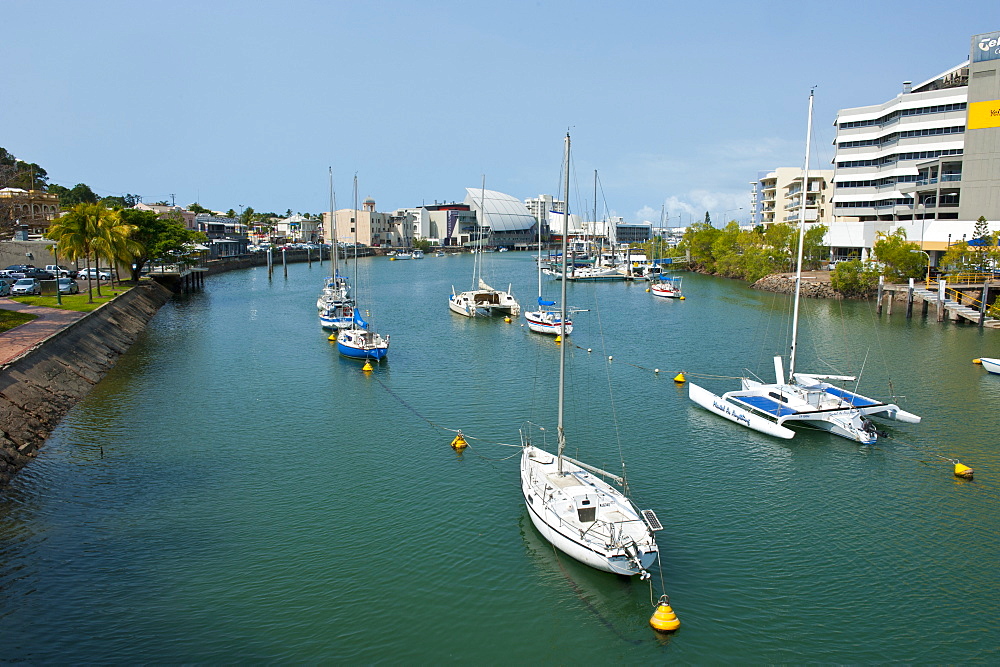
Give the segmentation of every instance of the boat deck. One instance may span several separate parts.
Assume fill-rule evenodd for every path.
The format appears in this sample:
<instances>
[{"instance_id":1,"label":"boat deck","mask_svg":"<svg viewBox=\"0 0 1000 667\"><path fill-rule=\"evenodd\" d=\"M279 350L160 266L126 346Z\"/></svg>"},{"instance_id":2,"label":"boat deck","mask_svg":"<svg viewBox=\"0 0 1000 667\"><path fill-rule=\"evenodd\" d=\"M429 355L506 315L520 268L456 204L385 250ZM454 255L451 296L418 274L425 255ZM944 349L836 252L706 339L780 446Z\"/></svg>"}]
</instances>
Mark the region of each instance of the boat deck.
<instances>
[{"instance_id":1,"label":"boat deck","mask_svg":"<svg viewBox=\"0 0 1000 667\"><path fill-rule=\"evenodd\" d=\"M827 393L836 396L846 402L855 407L869 407L873 406L884 405L884 403L872 400L863 396L855 394L849 391L837 388L837 387L830 386L823 388Z\"/></svg>"},{"instance_id":2,"label":"boat deck","mask_svg":"<svg viewBox=\"0 0 1000 667\"><path fill-rule=\"evenodd\" d=\"M732 396L731 400L741 403L753 408L767 413L776 417L780 417L797 413L797 411L775 400L762 396Z\"/></svg>"}]
</instances>

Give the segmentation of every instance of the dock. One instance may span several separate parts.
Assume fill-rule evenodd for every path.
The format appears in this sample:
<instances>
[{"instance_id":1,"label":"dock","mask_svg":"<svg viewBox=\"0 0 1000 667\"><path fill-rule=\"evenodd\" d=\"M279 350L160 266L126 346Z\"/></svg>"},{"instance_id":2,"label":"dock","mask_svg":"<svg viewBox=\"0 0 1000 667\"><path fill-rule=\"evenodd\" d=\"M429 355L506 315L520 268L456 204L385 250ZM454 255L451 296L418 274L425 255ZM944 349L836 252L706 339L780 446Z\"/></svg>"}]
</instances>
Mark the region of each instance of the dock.
<instances>
[{"instance_id":1,"label":"dock","mask_svg":"<svg viewBox=\"0 0 1000 667\"><path fill-rule=\"evenodd\" d=\"M936 283L910 280L908 285L896 285L880 283L877 298L877 313L881 315L885 306L888 315L892 315L892 304L899 294L905 294L906 317L911 319L914 303L920 303L922 316L927 317L930 306L934 304L937 321L968 321L982 328L1000 329L1000 318L990 316L990 294L1000 295L1000 281L995 280L992 275L978 276L956 276L950 280L940 279Z\"/></svg>"}]
</instances>

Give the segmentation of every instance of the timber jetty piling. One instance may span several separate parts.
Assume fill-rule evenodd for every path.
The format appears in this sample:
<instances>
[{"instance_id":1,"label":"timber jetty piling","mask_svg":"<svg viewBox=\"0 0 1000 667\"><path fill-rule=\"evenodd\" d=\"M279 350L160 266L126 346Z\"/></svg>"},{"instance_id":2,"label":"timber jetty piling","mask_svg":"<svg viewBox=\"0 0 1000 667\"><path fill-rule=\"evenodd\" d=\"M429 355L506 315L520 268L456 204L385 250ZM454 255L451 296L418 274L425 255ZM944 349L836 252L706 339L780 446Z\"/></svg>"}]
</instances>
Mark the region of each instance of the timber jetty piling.
<instances>
[{"instance_id":1,"label":"timber jetty piling","mask_svg":"<svg viewBox=\"0 0 1000 667\"><path fill-rule=\"evenodd\" d=\"M1000 295L1000 282L991 275L962 275L936 281L918 282L911 278L906 285L884 283L884 279L880 280L877 296L877 314L881 315L884 307L887 315L891 316L894 301L904 299L906 319L912 318L914 304L919 302L922 316L927 317L930 306L934 304L937 321L968 321L982 328L1000 329L1000 319L990 316L990 295Z\"/></svg>"}]
</instances>

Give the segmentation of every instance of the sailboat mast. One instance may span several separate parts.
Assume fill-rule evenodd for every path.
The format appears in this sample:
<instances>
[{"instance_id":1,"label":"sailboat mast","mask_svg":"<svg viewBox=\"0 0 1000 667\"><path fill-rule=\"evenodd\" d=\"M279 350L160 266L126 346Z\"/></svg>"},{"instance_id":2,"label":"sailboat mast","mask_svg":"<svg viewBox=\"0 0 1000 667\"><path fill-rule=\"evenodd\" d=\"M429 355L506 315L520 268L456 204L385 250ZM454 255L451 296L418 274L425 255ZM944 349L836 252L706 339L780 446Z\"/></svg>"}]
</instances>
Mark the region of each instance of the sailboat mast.
<instances>
[{"instance_id":1,"label":"sailboat mast","mask_svg":"<svg viewBox=\"0 0 1000 667\"><path fill-rule=\"evenodd\" d=\"M357 176L355 173L353 184L353 204L354 208L353 212L354 232L354 280L355 290L358 286L358 234L359 223L358 200L358 187ZM355 306L355 316L357 313L357 309Z\"/></svg>"},{"instance_id":2,"label":"sailboat mast","mask_svg":"<svg viewBox=\"0 0 1000 667\"><path fill-rule=\"evenodd\" d=\"M564 413L565 365L567 344L565 340L566 329L565 325L567 314L566 310L567 296L567 253L568 221L570 212L569 205L570 136L570 135L568 131L565 139L564 160L564 209L562 243L563 273L561 284L560 317L560 336L564 339L560 345L559 388L558 393L558 414L557 431L558 449L557 453L558 461L557 473L563 475L563 453L565 448Z\"/></svg>"},{"instance_id":3,"label":"sailboat mast","mask_svg":"<svg viewBox=\"0 0 1000 667\"><path fill-rule=\"evenodd\" d=\"M332 241L331 246L333 255L334 271L334 280L335 284L338 276L339 268L339 248L337 238L337 231L336 214L335 197L333 185L332 167L329 167L329 202L330 206Z\"/></svg>"},{"instance_id":4,"label":"sailboat mast","mask_svg":"<svg viewBox=\"0 0 1000 667\"><path fill-rule=\"evenodd\" d=\"M799 221L799 227L795 293L793 312L792 334L789 363L788 379L792 380L795 368L797 345L798 320L799 314L805 227L806 206L807 202L810 149L814 94L811 89L809 99L805 158L803 173L803 180Z\"/></svg>"}]
</instances>

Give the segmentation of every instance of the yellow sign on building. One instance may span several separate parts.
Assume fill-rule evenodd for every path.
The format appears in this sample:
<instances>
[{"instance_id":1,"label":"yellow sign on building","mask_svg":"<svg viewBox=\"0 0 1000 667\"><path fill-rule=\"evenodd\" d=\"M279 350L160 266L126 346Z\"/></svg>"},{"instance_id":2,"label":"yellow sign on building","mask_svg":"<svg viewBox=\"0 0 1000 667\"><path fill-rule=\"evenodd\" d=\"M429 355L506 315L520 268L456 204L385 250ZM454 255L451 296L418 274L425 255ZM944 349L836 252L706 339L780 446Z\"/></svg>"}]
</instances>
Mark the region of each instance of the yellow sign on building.
<instances>
[{"instance_id":1,"label":"yellow sign on building","mask_svg":"<svg viewBox=\"0 0 1000 667\"><path fill-rule=\"evenodd\" d=\"M996 128L1000 127L1000 100L987 101L968 103L967 129L971 130L975 129Z\"/></svg>"}]
</instances>

